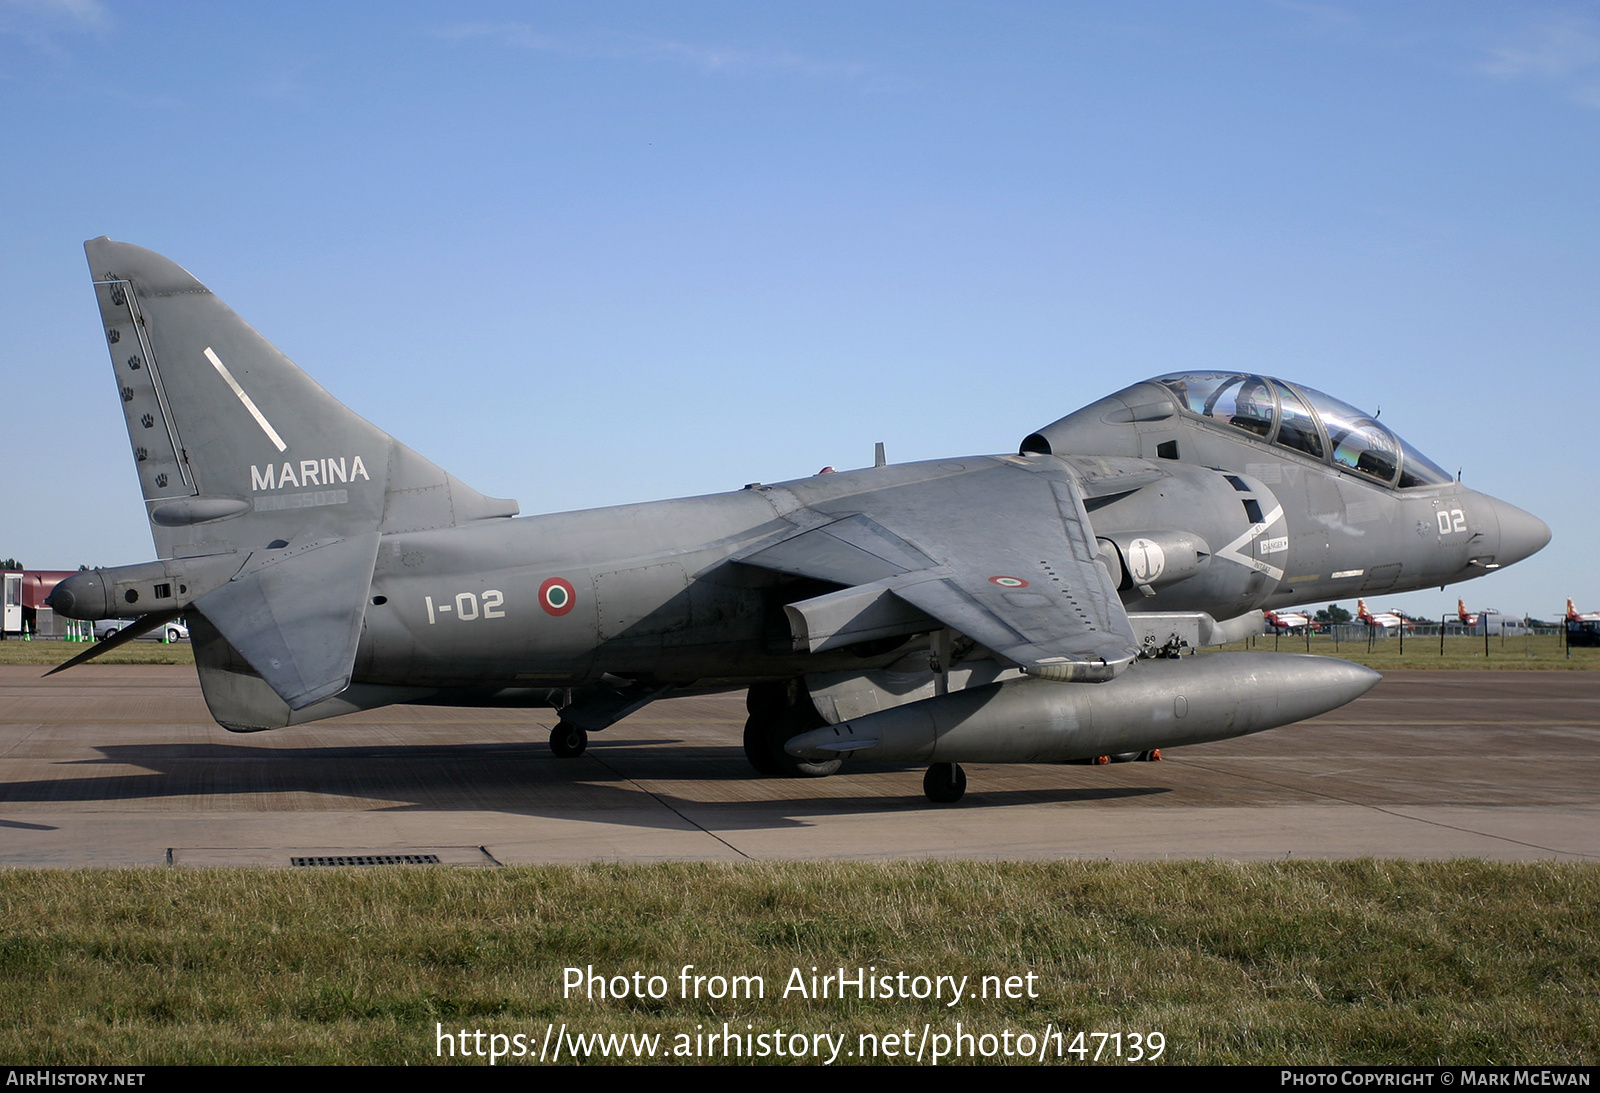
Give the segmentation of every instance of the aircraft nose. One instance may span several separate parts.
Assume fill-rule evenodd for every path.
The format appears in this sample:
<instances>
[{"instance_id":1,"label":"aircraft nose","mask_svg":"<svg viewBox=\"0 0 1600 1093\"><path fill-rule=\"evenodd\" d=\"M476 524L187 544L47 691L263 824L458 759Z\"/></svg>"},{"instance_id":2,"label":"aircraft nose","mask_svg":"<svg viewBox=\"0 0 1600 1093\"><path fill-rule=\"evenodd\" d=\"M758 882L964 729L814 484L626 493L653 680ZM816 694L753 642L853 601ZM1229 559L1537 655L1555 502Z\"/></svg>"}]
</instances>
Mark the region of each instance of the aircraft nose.
<instances>
[{"instance_id":1,"label":"aircraft nose","mask_svg":"<svg viewBox=\"0 0 1600 1093\"><path fill-rule=\"evenodd\" d=\"M1539 518L1504 501L1495 500L1493 505L1499 528L1499 547L1495 560L1500 566L1508 565L1530 556L1544 547L1551 539L1551 529Z\"/></svg>"}]
</instances>

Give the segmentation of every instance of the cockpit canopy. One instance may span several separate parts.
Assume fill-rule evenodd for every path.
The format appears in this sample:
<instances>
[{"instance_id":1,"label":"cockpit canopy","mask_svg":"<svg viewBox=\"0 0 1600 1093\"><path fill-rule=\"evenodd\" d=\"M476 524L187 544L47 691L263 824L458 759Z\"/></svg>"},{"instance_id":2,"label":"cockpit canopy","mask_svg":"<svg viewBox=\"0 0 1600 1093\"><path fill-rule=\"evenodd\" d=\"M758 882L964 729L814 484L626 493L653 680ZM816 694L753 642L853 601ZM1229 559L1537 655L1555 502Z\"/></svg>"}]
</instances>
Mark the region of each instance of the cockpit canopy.
<instances>
[{"instance_id":1,"label":"cockpit canopy","mask_svg":"<svg viewBox=\"0 0 1600 1093\"><path fill-rule=\"evenodd\" d=\"M1316 390L1269 377L1225 372L1197 372L1166 375L1151 381L1168 389L1177 398L1180 408L1211 423L1244 431L1268 442L1399 488L1448 484L1451 476L1375 419L1344 402Z\"/></svg>"},{"instance_id":2,"label":"cockpit canopy","mask_svg":"<svg viewBox=\"0 0 1600 1093\"><path fill-rule=\"evenodd\" d=\"M1226 438L1277 447L1388 487L1402 489L1450 484L1451 476L1368 414L1314 389L1270 377L1234 372L1173 373L1133 385L1070 414L1022 440L1021 453L1120 455L1177 459L1180 443L1167 427L1180 417L1219 440ZM1203 458L1214 462L1220 452Z\"/></svg>"}]
</instances>

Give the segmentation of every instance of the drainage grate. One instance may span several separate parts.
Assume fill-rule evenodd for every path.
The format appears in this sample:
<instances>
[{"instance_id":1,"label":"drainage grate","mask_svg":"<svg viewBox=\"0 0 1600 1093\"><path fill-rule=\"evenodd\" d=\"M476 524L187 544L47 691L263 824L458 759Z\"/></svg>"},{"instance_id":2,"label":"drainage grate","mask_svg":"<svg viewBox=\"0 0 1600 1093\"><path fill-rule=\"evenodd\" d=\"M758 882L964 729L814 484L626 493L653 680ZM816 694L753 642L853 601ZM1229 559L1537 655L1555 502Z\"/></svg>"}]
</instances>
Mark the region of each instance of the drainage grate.
<instances>
[{"instance_id":1,"label":"drainage grate","mask_svg":"<svg viewBox=\"0 0 1600 1093\"><path fill-rule=\"evenodd\" d=\"M375 855L348 855L291 857L291 865L299 867L304 866L363 866L386 865L430 865L439 864L440 858L434 854L379 854Z\"/></svg>"}]
</instances>

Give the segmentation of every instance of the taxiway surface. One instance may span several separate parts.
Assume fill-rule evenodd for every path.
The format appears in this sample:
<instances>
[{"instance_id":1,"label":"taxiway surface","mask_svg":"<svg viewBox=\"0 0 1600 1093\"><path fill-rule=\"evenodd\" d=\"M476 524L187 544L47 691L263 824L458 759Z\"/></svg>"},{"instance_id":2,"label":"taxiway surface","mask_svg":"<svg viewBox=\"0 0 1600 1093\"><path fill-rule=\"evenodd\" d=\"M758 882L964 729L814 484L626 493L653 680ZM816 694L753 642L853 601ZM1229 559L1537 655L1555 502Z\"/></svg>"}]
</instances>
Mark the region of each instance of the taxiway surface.
<instances>
[{"instance_id":1,"label":"taxiway surface","mask_svg":"<svg viewBox=\"0 0 1600 1093\"><path fill-rule=\"evenodd\" d=\"M149 864L288 864L297 856L427 854L461 864L611 860L955 857L978 858L1331 858L1354 857L1600 860L1600 671L1393 672L1366 697L1332 714L1260 735L1168 751L1164 762L1097 766L968 764L968 796L957 806L932 806L921 797L921 769L862 763L819 781L755 777L742 756L743 697L734 695L661 700L597 736L581 759L556 759L546 745L552 711L394 707L270 733L233 736L211 722L190 666L87 666L45 680L40 667L0 667L0 865L60 867Z\"/></svg>"}]
</instances>

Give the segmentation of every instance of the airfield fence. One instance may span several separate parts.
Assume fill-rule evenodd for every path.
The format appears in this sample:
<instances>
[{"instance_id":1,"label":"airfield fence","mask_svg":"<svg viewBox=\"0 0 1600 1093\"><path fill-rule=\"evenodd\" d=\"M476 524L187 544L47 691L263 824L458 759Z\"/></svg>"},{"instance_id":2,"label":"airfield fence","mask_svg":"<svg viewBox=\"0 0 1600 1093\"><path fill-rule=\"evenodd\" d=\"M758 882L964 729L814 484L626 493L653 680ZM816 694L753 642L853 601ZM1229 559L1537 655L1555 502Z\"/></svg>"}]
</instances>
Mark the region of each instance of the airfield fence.
<instances>
[{"instance_id":1,"label":"airfield fence","mask_svg":"<svg viewBox=\"0 0 1600 1093\"><path fill-rule=\"evenodd\" d=\"M1306 629L1281 633L1266 633L1231 646L1239 648L1363 658L1370 656L1389 662L1403 660L1423 666L1445 660L1458 664L1474 660L1593 660L1589 650L1567 648L1565 628L1520 626L1486 634L1482 629L1453 623L1446 625L1419 623L1402 631L1358 624L1334 624L1319 631Z\"/></svg>"}]
</instances>

